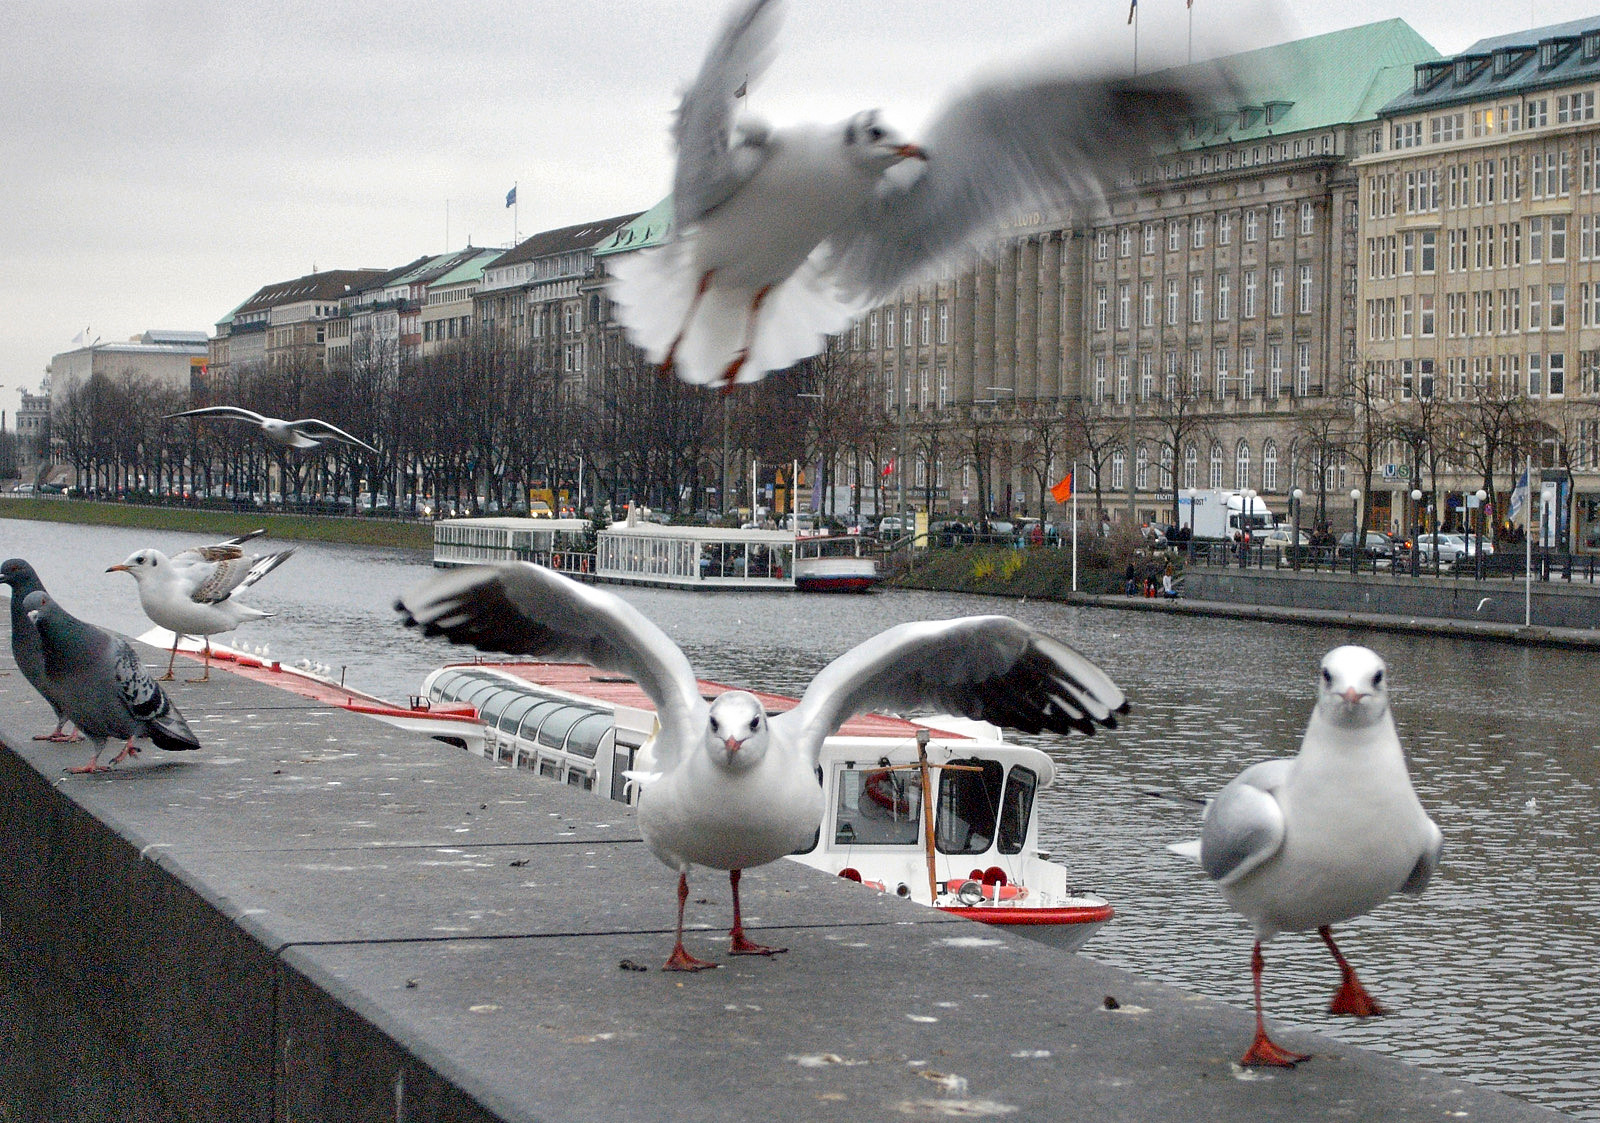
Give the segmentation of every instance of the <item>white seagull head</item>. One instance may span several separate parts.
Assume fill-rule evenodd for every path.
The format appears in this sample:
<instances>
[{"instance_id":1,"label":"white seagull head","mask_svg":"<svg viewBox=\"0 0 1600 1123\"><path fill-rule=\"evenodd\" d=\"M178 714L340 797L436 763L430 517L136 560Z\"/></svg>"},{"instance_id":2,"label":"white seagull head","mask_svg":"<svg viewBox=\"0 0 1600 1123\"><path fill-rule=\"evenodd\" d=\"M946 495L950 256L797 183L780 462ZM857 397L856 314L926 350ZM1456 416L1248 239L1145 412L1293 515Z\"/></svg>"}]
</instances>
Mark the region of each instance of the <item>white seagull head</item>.
<instances>
[{"instance_id":1,"label":"white seagull head","mask_svg":"<svg viewBox=\"0 0 1600 1123\"><path fill-rule=\"evenodd\" d=\"M710 704L705 740L706 751L713 763L725 768L740 770L757 765L767 751L769 740L767 722L764 706L756 696L746 691L730 691L718 696Z\"/></svg>"},{"instance_id":2,"label":"white seagull head","mask_svg":"<svg viewBox=\"0 0 1600 1123\"><path fill-rule=\"evenodd\" d=\"M105 572L126 572L132 575L141 584L145 579L155 573L169 560L159 550L147 549L134 553L122 563L109 566Z\"/></svg>"},{"instance_id":3,"label":"white seagull head","mask_svg":"<svg viewBox=\"0 0 1600 1123\"><path fill-rule=\"evenodd\" d=\"M1333 724L1349 728L1365 727L1378 722L1388 712L1389 702L1386 665L1381 657L1363 646L1347 645L1332 650L1322 659L1317 710Z\"/></svg>"},{"instance_id":4,"label":"white seagull head","mask_svg":"<svg viewBox=\"0 0 1600 1123\"><path fill-rule=\"evenodd\" d=\"M847 159L875 179L889 168L907 159L926 161L927 157L921 148L907 141L892 129L879 121L878 110L864 110L853 115L843 126L842 139Z\"/></svg>"}]
</instances>

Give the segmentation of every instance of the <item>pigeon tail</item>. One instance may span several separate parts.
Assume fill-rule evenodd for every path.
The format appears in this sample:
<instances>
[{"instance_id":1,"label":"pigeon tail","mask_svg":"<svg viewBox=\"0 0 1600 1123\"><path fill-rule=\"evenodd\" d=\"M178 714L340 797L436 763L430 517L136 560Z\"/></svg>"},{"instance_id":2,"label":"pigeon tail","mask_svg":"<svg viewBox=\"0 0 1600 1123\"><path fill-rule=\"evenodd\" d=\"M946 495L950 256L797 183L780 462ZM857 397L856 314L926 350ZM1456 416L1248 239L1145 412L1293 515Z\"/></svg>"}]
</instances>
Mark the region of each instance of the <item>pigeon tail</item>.
<instances>
[{"instance_id":1,"label":"pigeon tail","mask_svg":"<svg viewBox=\"0 0 1600 1123\"><path fill-rule=\"evenodd\" d=\"M202 747L180 713L169 703L164 712L149 721L147 727L148 736L155 746L166 751L195 751Z\"/></svg>"}]
</instances>

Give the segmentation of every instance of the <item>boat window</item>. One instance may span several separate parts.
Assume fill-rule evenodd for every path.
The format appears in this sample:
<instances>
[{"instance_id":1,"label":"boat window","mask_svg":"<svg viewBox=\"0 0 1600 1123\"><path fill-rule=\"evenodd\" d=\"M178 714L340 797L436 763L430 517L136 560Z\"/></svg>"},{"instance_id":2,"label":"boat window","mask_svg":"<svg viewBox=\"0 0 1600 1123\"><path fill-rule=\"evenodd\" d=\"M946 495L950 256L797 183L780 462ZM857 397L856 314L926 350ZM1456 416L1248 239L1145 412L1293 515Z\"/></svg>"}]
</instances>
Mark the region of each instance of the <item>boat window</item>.
<instances>
[{"instance_id":1,"label":"boat window","mask_svg":"<svg viewBox=\"0 0 1600 1123\"><path fill-rule=\"evenodd\" d=\"M562 703L552 700L543 700L530 709L523 719L518 728L517 735L526 740L533 740L542 722L553 712L561 707Z\"/></svg>"},{"instance_id":2,"label":"boat window","mask_svg":"<svg viewBox=\"0 0 1600 1123\"><path fill-rule=\"evenodd\" d=\"M593 715L593 711L575 706L566 706L550 715L539 729L538 738L539 744L556 749L564 748L568 732L582 719Z\"/></svg>"},{"instance_id":3,"label":"boat window","mask_svg":"<svg viewBox=\"0 0 1600 1123\"><path fill-rule=\"evenodd\" d=\"M866 768L862 769L841 769L838 776L838 798L835 823L835 845L912 846L920 844L922 799L919 774L913 769Z\"/></svg>"},{"instance_id":4,"label":"boat window","mask_svg":"<svg viewBox=\"0 0 1600 1123\"><path fill-rule=\"evenodd\" d=\"M612 714L589 712L584 714L572 726L567 735L565 746L566 752L592 759L596 758L598 749L607 732L612 727L613 719Z\"/></svg>"},{"instance_id":5,"label":"boat window","mask_svg":"<svg viewBox=\"0 0 1600 1123\"><path fill-rule=\"evenodd\" d=\"M456 699L459 692L469 685L478 681L477 676L462 672L454 672L439 676L432 688L440 699L446 701L452 701Z\"/></svg>"},{"instance_id":6,"label":"boat window","mask_svg":"<svg viewBox=\"0 0 1600 1123\"><path fill-rule=\"evenodd\" d=\"M478 707L480 719L486 723L495 723L501 714L509 704L520 700L523 696L520 692L502 686L497 692L483 697Z\"/></svg>"},{"instance_id":7,"label":"boat window","mask_svg":"<svg viewBox=\"0 0 1600 1123\"><path fill-rule=\"evenodd\" d=\"M995 836L1004 769L997 761L953 760L949 764L966 767L941 769L936 810L936 846L940 852L948 854L977 854L988 850Z\"/></svg>"},{"instance_id":8,"label":"boat window","mask_svg":"<svg viewBox=\"0 0 1600 1123\"><path fill-rule=\"evenodd\" d=\"M1023 850L1038 782L1037 774L1031 769L1015 765L1007 778L1001 808L998 836L998 850L1004 854L1018 854Z\"/></svg>"},{"instance_id":9,"label":"boat window","mask_svg":"<svg viewBox=\"0 0 1600 1123\"><path fill-rule=\"evenodd\" d=\"M457 700L467 704L477 706L479 702L486 699L494 692L501 689L503 685L491 679L471 684L457 694Z\"/></svg>"},{"instance_id":10,"label":"boat window","mask_svg":"<svg viewBox=\"0 0 1600 1123\"><path fill-rule=\"evenodd\" d=\"M497 723L499 729L513 733L517 728L521 719L531 707L539 701L535 696L522 695L510 703L501 713Z\"/></svg>"}]
</instances>

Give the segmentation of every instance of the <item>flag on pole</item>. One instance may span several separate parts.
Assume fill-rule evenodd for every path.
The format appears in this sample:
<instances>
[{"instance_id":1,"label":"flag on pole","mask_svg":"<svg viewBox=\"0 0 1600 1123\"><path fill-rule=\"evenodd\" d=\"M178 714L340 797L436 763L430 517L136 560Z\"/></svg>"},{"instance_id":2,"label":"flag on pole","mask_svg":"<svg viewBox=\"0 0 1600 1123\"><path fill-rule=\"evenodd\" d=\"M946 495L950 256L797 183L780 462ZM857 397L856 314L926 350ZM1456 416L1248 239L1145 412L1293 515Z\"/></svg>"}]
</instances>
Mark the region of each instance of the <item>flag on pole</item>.
<instances>
[{"instance_id":1,"label":"flag on pole","mask_svg":"<svg viewBox=\"0 0 1600 1123\"><path fill-rule=\"evenodd\" d=\"M1526 506L1529 494L1529 478L1526 469L1522 474L1518 483L1511 493L1509 501L1509 521L1513 523L1519 521Z\"/></svg>"},{"instance_id":2,"label":"flag on pole","mask_svg":"<svg viewBox=\"0 0 1600 1123\"><path fill-rule=\"evenodd\" d=\"M884 466L881 473L882 477L887 477L893 473L896 461L895 458L891 458Z\"/></svg>"},{"instance_id":3,"label":"flag on pole","mask_svg":"<svg viewBox=\"0 0 1600 1123\"><path fill-rule=\"evenodd\" d=\"M1131 25L1134 21L1136 10L1138 0L1131 0L1128 19L1127 23Z\"/></svg>"},{"instance_id":4,"label":"flag on pole","mask_svg":"<svg viewBox=\"0 0 1600 1123\"><path fill-rule=\"evenodd\" d=\"M514 186L507 194L505 200L505 206L509 208L515 205L517 200L517 188Z\"/></svg>"},{"instance_id":5,"label":"flag on pole","mask_svg":"<svg viewBox=\"0 0 1600 1123\"><path fill-rule=\"evenodd\" d=\"M1051 488L1051 496L1056 503L1063 504L1073 497L1073 476L1070 472Z\"/></svg>"}]
</instances>

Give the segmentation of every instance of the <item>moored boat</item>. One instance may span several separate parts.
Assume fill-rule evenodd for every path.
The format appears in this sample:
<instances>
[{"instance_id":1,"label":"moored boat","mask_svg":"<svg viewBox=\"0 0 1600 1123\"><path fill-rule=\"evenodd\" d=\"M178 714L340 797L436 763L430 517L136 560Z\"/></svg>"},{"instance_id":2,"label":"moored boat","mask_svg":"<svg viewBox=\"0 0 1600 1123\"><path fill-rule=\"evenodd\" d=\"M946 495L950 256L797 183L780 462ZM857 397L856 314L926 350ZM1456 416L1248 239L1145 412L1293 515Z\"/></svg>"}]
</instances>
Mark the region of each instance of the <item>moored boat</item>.
<instances>
[{"instance_id":1,"label":"moored boat","mask_svg":"<svg viewBox=\"0 0 1600 1123\"><path fill-rule=\"evenodd\" d=\"M864 540L857 535L801 537L795 543L794 574L795 587L800 591L815 592L867 592L879 582L878 562L864 550Z\"/></svg>"}]
</instances>

